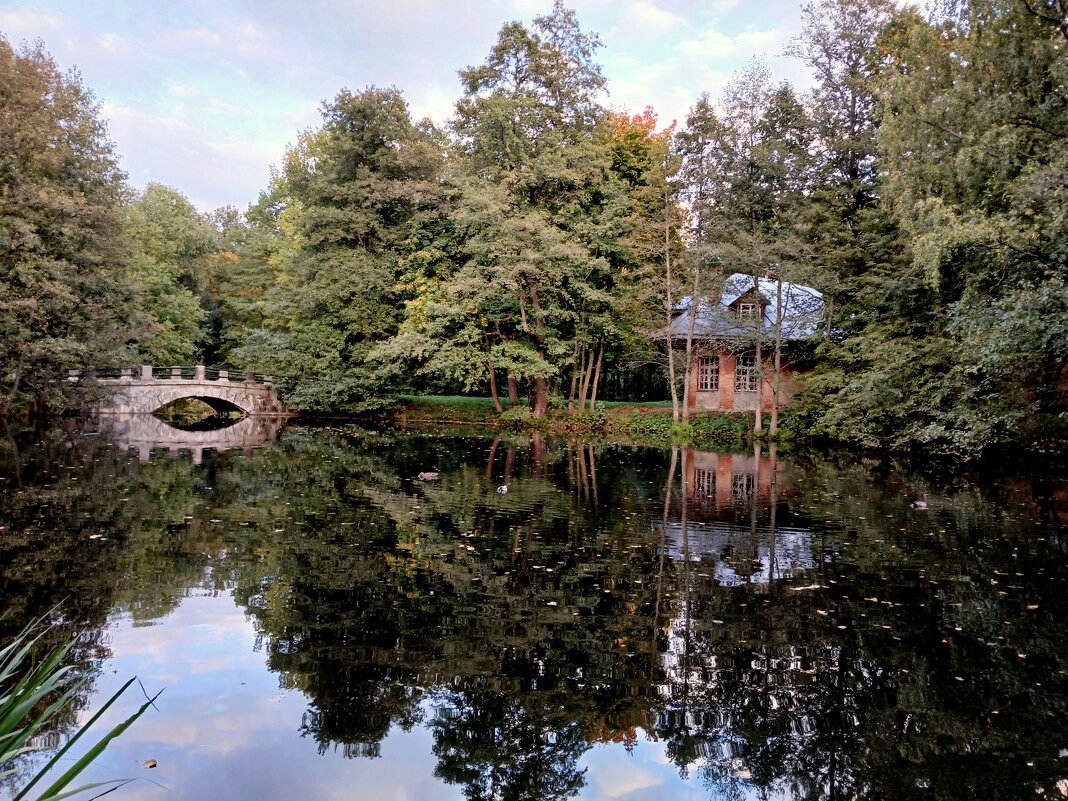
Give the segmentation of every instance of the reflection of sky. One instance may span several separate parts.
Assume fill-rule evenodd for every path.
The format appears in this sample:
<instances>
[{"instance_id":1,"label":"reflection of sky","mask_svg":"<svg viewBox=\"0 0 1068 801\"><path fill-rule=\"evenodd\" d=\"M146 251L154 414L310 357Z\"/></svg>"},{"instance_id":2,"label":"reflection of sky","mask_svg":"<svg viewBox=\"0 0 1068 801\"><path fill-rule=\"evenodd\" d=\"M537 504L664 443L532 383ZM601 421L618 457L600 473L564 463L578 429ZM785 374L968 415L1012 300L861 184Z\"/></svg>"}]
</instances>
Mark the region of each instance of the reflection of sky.
<instances>
[{"instance_id":1,"label":"reflection of sky","mask_svg":"<svg viewBox=\"0 0 1068 801\"><path fill-rule=\"evenodd\" d=\"M266 670L264 653L255 651L255 628L228 596L197 596L185 598L179 608L155 625L134 627L127 618L115 622L112 634L113 658L104 663L93 707L135 674L150 693L163 688L156 710L151 709L82 776L82 783L113 778L144 777L168 789L137 781L108 796L116 801L143 799L150 801L270 799L397 799L461 799L463 789L434 779L433 739L427 729L418 725L409 733L395 727L382 745L380 759L344 759L339 749L320 756L315 742L297 733L308 702L299 691L279 690L278 676ZM706 789L683 782L658 743L642 738L630 754L621 744L594 745L581 760L587 784L578 798L639 800L708 798ZM136 684L97 726L97 736L134 710L141 699ZM141 767L146 759L158 760L154 771Z\"/></svg>"}]
</instances>

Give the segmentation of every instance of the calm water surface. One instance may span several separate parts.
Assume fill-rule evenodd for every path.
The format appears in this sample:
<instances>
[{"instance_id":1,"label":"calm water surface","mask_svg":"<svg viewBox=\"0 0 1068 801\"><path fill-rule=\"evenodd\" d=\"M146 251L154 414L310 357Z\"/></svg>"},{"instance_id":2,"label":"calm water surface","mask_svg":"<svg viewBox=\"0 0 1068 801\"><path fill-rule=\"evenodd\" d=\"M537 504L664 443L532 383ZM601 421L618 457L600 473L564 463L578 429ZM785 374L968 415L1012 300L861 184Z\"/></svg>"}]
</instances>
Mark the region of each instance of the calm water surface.
<instances>
[{"instance_id":1,"label":"calm water surface","mask_svg":"<svg viewBox=\"0 0 1068 801\"><path fill-rule=\"evenodd\" d=\"M73 713L41 744L54 747L128 677L135 676L161 699L92 769L86 780L137 777L109 799L725 799L1036 799L1068 795L1068 485L1054 476L1022 478L917 473L852 458L711 453L523 438L292 428L260 447L169 452L144 442L58 429L0 439L0 631L4 639L49 609L60 633L78 636L74 660L93 680ZM116 723L140 703L140 689L107 718Z\"/></svg>"}]
</instances>

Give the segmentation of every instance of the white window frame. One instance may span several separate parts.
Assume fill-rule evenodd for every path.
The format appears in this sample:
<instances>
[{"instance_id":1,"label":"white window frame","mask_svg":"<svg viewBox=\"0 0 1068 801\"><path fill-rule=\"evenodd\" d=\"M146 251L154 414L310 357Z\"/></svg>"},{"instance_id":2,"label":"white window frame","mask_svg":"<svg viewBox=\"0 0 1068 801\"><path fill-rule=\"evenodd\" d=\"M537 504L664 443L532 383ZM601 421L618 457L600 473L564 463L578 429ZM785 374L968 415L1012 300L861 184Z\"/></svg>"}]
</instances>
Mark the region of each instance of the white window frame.
<instances>
[{"instance_id":1,"label":"white window frame","mask_svg":"<svg viewBox=\"0 0 1068 801\"><path fill-rule=\"evenodd\" d=\"M720 366L720 357L718 356L701 356L698 360L698 391L719 391Z\"/></svg>"},{"instance_id":2,"label":"white window frame","mask_svg":"<svg viewBox=\"0 0 1068 801\"><path fill-rule=\"evenodd\" d=\"M756 319L758 315L759 304L755 303L738 303L738 317L745 319Z\"/></svg>"},{"instance_id":3,"label":"white window frame","mask_svg":"<svg viewBox=\"0 0 1068 801\"><path fill-rule=\"evenodd\" d=\"M702 498L714 498L716 494L716 471L702 468L695 468L695 496Z\"/></svg>"},{"instance_id":4,"label":"white window frame","mask_svg":"<svg viewBox=\"0 0 1068 801\"><path fill-rule=\"evenodd\" d=\"M736 358L735 379L735 392L757 392L759 387L760 376L755 356L740 356Z\"/></svg>"}]
</instances>

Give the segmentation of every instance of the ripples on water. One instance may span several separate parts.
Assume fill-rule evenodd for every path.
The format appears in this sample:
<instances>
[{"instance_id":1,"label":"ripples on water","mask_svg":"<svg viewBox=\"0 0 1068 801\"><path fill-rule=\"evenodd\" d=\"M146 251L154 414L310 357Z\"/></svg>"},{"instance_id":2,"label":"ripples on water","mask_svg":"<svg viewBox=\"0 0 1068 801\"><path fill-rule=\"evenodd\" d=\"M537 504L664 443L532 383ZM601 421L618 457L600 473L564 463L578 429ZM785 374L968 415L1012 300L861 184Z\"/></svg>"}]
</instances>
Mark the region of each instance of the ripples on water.
<instances>
[{"instance_id":1,"label":"ripples on water","mask_svg":"<svg viewBox=\"0 0 1068 801\"><path fill-rule=\"evenodd\" d=\"M1052 798L1068 793L1068 644L1064 531L1068 486L1049 477L926 476L852 458L705 453L522 438L290 428L279 440L236 450L153 450L153 443L55 431L7 439L0 457L0 628L5 637L51 609L61 631L78 636L75 663L94 676L93 693L80 700L81 717L126 678L137 673L150 691L165 688L157 707L112 747L90 778L151 777L120 789L113 798L530 798ZM56 747L75 722L73 712L43 745Z\"/></svg>"}]
</instances>

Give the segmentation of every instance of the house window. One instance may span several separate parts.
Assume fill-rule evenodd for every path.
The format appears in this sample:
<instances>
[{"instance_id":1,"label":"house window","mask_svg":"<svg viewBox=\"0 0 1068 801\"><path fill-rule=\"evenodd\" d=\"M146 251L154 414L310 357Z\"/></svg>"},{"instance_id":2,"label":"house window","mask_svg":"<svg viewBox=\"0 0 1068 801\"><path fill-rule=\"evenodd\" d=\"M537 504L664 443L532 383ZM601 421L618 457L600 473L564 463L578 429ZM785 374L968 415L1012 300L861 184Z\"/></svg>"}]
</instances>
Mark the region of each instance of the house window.
<instances>
[{"instance_id":1,"label":"house window","mask_svg":"<svg viewBox=\"0 0 1068 801\"><path fill-rule=\"evenodd\" d=\"M712 470L699 468L695 470L695 493L698 498L714 498L716 493L716 473Z\"/></svg>"},{"instance_id":2,"label":"house window","mask_svg":"<svg viewBox=\"0 0 1068 801\"><path fill-rule=\"evenodd\" d=\"M720 361L718 356L699 357L698 386L698 391L717 391L719 388L719 383Z\"/></svg>"},{"instance_id":3,"label":"house window","mask_svg":"<svg viewBox=\"0 0 1068 801\"><path fill-rule=\"evenodd\" d=\"M737 308L739 317L745 319L755 319L758 315L758 304L752 303L740 303Z\"/></svg>"},{"instance_id":4,"label":"house window","mask_svg":"<svg viewBox=\"0 0 1068 801\"><path fill-rule=\"evenodd\" d=\"M757 392L759 377L755 356L742 356L737 359L735 378L735 390L743 392Z\"/></svg>"},{"instance_id":5,"label":"house window","mask_svg":"<svg viewBox=\"0 0 1068 801\"><path fill-rule=\"evenodd\" d=\"M746 503L752 501L756 488L756 476L752 473L734 473L732 476L732 496L735 502L740 503Z\"/></svg>"}]
</instances>

